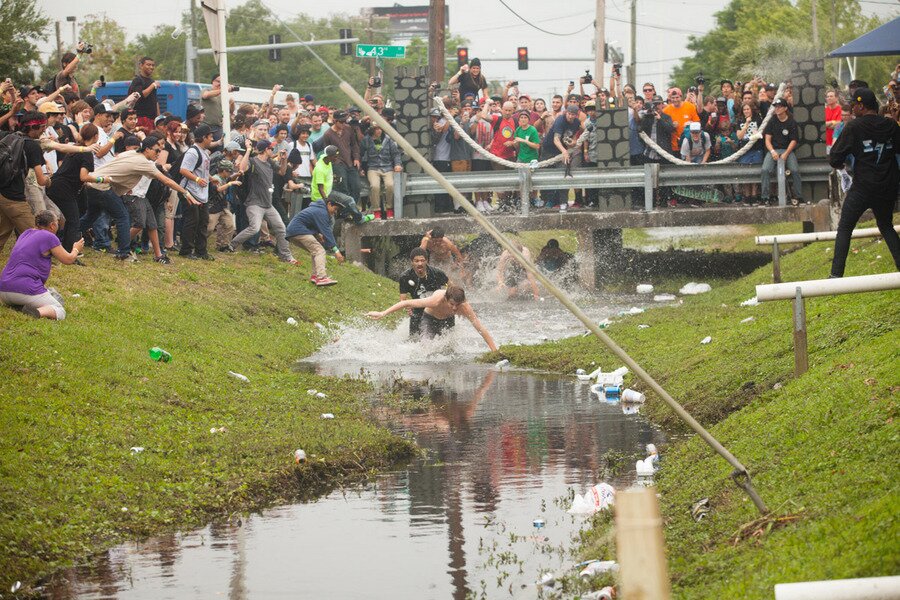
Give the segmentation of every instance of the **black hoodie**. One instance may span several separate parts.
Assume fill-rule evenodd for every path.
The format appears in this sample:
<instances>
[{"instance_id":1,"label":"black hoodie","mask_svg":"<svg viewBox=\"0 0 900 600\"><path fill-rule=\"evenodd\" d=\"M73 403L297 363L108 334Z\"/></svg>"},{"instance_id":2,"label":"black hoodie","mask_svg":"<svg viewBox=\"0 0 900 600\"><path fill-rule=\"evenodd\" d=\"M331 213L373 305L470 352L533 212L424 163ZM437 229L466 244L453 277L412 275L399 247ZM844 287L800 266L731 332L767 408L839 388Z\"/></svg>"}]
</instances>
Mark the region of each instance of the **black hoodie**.
<instances>
[{"instance_id":1,"label":"black hoodie","mask_svg":"<svg viewBox=\"0 0 900 600\"><path fill-rule=\"evenodd\" d=\"M897 197L900 174L896 156L900 149L900 127L895 121L873 114L865 114L847 123L832 147L828 160L833 168L842 168L848 155L854 156L854 174L852 187L875 195L893 198Z\"/></svg>"}]
</instances>

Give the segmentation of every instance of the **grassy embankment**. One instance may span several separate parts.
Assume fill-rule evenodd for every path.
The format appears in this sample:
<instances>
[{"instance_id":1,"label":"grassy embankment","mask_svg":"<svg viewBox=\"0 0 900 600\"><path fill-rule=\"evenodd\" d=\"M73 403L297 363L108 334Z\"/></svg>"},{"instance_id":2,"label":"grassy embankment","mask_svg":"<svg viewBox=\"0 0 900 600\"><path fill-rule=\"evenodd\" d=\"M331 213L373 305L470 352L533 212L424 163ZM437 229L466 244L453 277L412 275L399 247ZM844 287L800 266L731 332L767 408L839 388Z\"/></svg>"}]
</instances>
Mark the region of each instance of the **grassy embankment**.
<instances>
[{"instance_id":1,"label":"grassy embankment","mask_svg":"<svg viewBox=\"0 0 900 600\"><path fill-rule=\"evenodd\" d=\"M772 598L773 584L781 582L897 574L900 570L896 541L900 538L900 468L895 457L900 446L896 420L900 413L900 294L896 291L807 299L810 369L804 376L794 379L790 301L747 307L738 305L755 294L753 285L771 282L771 265L672 308L655 308L636 316L623 318L609 328L610 335L746 465L775 519L758 521L754 506L729 478L730 467L695 436L663 450L663 468L658 477L670 571L676 598ZM610 370L619 366L595 339L581 337L538 346L501 348L517 365L567 372L596 363ZM784 281L826 277L831 262L830 243L815 243L782 259ZM885 245L872 240L854 240L847 275L889 272L894 268ZM578 552L585 558L614 558L606 523L600 516ZM652 392L643 413L673 431L684 430L673 414ZM689 515L692 503L708 496L711 507L710 517L696 524ZM713 336L710 345L699 344L706 335ZM629 380L639 390L642 383Z\"/></svg>"},{"instance_id":2,"label":"grassy embankment","mask_svg":"<svg viewBox=\"0 0 900 600\"><path fill-rule=\"evenodd\" d=\"M50 282L64 295L69 316L64 322L32 319L0 307L0 504L4 516L0 528L0 585L8 589L14 580L32 583L56 569L127 538L196 525L216 516L316 493L345 476L356 476L410 455L413 447L368 420L364 384L291 371L292 362L313 352L326 339L314 323L324 324L387 305L397 297L392 282L352 266L338 266L329 258L329 272L341 283L323 290L309 284L309 255L295 251L303 266L291 267L270 256L220 256L217 262L178 260L169 268L144 261L125 265L88 251L86 267L54 267ZM161 346L175 357L169 364L152 362L147 353L151 346ZM297 468L292 459L294 449L304 448L311 460ZM311 387L328 394L325 400L306 394ZM249 377L247 384L228 375L229 369ZM298 326L286 325L287 317L297 318ZM334 412L334 421L319 417ZM131 447L145 448L133 455Z\"/></svg>"}]
</instances>

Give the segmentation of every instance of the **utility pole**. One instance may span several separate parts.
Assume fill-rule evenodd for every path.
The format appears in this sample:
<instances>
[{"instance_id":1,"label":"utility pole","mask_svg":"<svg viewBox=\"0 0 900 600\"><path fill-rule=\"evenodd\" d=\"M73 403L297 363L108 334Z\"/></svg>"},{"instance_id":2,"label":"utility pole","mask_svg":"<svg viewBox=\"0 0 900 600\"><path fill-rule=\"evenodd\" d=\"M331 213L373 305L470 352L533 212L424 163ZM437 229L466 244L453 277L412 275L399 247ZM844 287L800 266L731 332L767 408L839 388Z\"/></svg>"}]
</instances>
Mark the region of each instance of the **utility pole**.
<instances>
[{"instance_id":1,"label":"utility pole","mask_svg":"<svg viewBox=\"0 0 900 600\"><path fill-rule=\"evenodd\" d=\"M636 0L631 0L630 43L630 72L628 81L634 85L636 89L640 85L637 79L636 64L636 35L637 19Z\"/></svg>"},{"instance_id":2,"label":"utility pole","mask_svg":"<svg viewBox=\"0 0 900 600\"><path fill-rule=\"evenodd\" d=\"M368 19L367 38L368 44L374 44L374 33L373 29L374 19L374 14L370 12ZM369 76L374 77L376 73L376 59L373 57L369 59Z\"/></svg>"},{"instance_id":3,"label":"utility pole","mask_svg":"<svg viewBox=\"0 0 900 600\"><path fill-rule=\"evenodd\" d=\"M818 51L819 47L818 24L817 19L817 0L811 0L811 15L812 29L813 47L816 52Z\"/></svg>"},{"instance_id":4,"label":"utility pole","mask_svg":"<svg viewBox=\"0 0 900 600\"><path fill-rule=\"evenodd\" d=\"M76 27L77 17L73 16L66 16L66 20L72 24L72 47L76 46L78 42L77 35L77 31Z\"/></svg>"},{"instance_id":5,"label":"utility pole","mask_svg":"<svg viewBox=\"0 0 900 600\"><path fill-rule=\"evenodd\" d=\"M594 78L600 82L600 86L604 87L605 54L606 50L605 35L605 0L596 0L595 23L595 44L596 46L595 53Z\"/></svg>"},{"instance_id":6,"label":"utility pole","mask_svg":"<svg viewBox=\"0 0 900 600\"><path fill-rule=\"evenodd\" d=\"M61 23L58 19L55 23L56 51L56 68L58 68L61 63L62 52L61 29Z\"/></svg>"},{"instance_id":7,"label":"utility pole","mask_svg":"<svg viewBox=\"0 0 900 600\"><path fill-rule=\"evenodd\" d=\"M445 0L430 0L429 15L429 48L428 52L429 68L428 72L430 80L434 82L442 82L445 74Z\"/></svg>"},{"instance_id":8,"label":"utility pole","mask_svg":"<svg viewBox=\"0 0 900 600\"><path fill-rule=\"evenodd\" d=\"M193 81L199 73L198 66L198 61L196 51L197 46L198 48L197 33L197 17L196 0L190 0L190 25L191 27L190 40L192 52L190 57L187 58L190 60L190 70L193 76L189 81ZM224 86L225 80L223 77L221 80ZM224 15L221 20L224 24ZM224 6L222 10L224 11Z\"/></svg>"}]
</instances>

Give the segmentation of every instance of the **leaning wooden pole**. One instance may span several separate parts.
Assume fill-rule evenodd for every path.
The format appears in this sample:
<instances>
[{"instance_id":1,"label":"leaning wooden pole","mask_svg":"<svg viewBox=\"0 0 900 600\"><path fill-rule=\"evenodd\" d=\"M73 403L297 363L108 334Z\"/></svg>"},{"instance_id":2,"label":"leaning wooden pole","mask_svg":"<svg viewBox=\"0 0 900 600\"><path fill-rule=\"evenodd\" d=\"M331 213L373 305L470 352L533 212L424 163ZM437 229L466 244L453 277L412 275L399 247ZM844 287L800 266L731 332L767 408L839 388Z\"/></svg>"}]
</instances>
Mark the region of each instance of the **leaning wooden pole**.
<instances>
[{"instance_id":1,"label":"leaning wooden pole","mask_svg":"<svg viewBox=\"0 0 900 600\"><path fill-rule=\"evenodd\" d=\"M622 491L616 495L615 508L616 551L619 567L620 595L627 600L668 600L670 596L670 583L668 578L661 518L655 488L634 488Z\"/></svg>"}]
</instances>

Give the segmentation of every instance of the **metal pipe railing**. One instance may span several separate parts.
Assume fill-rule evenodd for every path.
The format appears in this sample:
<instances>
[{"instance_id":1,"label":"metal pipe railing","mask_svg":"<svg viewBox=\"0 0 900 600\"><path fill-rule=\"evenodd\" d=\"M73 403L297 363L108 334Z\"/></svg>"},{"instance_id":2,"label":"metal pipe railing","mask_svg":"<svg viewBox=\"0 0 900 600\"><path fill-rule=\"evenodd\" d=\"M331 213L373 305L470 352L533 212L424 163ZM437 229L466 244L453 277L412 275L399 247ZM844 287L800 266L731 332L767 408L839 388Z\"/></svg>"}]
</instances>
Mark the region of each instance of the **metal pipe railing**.
<instances>
[{"instance_id":1,"label":"metal pipe railing","mask_svg":"<svg viewBox=\"0 0 900 600\"><path fill-rule=\"evenodd\" d=\"M756 236L755 241L757 245L787 244L794 243L805 243L821 241L832 241L836 239L837 231L824 231L822 232L816 232L796 234L784 234L764 236ZM851 238L860 238L877 237L881 235L879 228L862 228L856 229L851 233ZM900 225L896 225L893 230L900 232Z\"/></svg>"}]
</instances>

